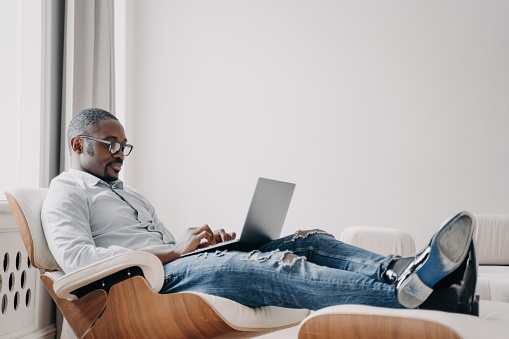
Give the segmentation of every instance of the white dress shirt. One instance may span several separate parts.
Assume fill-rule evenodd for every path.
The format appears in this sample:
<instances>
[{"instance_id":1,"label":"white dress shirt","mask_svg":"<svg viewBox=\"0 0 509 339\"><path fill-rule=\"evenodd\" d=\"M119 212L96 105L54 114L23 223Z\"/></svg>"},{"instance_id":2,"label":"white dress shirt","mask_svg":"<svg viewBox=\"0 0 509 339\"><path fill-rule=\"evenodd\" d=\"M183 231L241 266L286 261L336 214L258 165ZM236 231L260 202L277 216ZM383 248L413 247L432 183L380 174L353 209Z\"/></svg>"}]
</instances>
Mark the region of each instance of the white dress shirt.
<instances>
[{"instance_id":1,"label":"white dress shirt","mask_svg":"<svg viewBox=\"0 0 509 339\"><path fill-rule=\"evenodd\" d=\"M136 190L118 180L110 184L86 172L72 169L61 174L52 180L49 191L42 208L41 216L43 227L49 248L61 268L68 273L80 268L123 252L147 249L170 249L175 243L175 239L159 220L155 213L154 207Z\"/></svg>"}]
</instances>

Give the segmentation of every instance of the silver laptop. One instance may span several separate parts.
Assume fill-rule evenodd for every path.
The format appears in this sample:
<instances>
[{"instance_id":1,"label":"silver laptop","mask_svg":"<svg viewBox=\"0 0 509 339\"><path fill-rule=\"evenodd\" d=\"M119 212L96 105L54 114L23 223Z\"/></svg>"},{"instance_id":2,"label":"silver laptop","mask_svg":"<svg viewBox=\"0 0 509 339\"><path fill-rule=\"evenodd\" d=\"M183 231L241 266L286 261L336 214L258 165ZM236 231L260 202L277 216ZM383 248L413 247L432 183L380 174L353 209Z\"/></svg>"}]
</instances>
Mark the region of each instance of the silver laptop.
<instances>
[{"instance_id":1,"label":"silver laptop","mask_svg":"<svg viewBox=\"0 0 509 339\"><path fill-rule=\"evenodd\" d=\"M289 207L295 188L295 184L264 178L259 178L255 190L240 237L231 241L221 243L204 248L200 248L187 254L182 255L182 257L199 253L226 249L230 250L249 251L257 248L262 245L280 237L284 223Z\"/></svg>"}]
</instances>

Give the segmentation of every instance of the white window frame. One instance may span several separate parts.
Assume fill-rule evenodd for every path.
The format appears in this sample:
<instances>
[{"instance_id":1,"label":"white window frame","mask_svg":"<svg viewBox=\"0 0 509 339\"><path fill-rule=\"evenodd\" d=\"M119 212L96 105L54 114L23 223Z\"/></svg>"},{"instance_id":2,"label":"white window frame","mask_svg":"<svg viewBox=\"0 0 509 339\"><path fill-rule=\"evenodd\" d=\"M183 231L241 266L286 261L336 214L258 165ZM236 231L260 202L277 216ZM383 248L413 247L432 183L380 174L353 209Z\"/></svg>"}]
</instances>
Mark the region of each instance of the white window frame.
<instances>
[{"instance_id":1,"label":"white window frame","mask_svg":"<svg viewBox=\"0 0 509 339\"><path fill-rule=\"evenodd\" d=\"M14 133L19 137L9 141L2 152L2 166L15 166L20 168L17 176L9 178L0 178L0 201L5 199L4 190L14 187L39 187L48 185L48 139L49 103L45 100L49 84L46 72L50 71L47 58L49 45L49 27L51 18L48 14L51 1L43 0L7 0L11 2L0 3L12 11L14 2L17 12L12 14L16 22L13 26L11 22L0 24L0 28L9 32L15 31L21 38L21 43L17 45L21 50L4 50L4 53L16 53L21 56L18 63L12 68L13 72L9 73L7 77L0 80L13 83L17 87L14 91L17 97L15 107L2 107L0 113L0 123L20 129ZM13 119L19 119L20 125L12 123Z\"/></svg>"}]
</instances>

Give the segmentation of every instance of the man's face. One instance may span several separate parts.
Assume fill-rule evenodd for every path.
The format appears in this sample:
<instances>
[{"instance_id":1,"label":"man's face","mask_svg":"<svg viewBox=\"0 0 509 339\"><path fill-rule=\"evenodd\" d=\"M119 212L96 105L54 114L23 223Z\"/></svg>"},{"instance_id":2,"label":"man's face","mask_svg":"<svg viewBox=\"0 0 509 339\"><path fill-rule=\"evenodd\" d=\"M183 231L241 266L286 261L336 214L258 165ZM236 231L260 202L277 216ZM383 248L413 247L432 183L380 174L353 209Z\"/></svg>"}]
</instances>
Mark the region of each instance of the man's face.
<instances>
[{"instance_id":1,"label":"man's face","mask_svg":"<svg viewBox=\"0 0 509 339\"><path fill-rule=\"evenodd\" d=\"M111 154L108 145L100 142L84 138L81 138L82 150L78 155L79 169L89 173L105 181L109 182L117 180L124 160L124 155L121 150L116 154ZM109 141L125 144L127 141L123 127L117 120L108 119L100 121L95 130L90 136Z\"/></svg>"}]
</instances>

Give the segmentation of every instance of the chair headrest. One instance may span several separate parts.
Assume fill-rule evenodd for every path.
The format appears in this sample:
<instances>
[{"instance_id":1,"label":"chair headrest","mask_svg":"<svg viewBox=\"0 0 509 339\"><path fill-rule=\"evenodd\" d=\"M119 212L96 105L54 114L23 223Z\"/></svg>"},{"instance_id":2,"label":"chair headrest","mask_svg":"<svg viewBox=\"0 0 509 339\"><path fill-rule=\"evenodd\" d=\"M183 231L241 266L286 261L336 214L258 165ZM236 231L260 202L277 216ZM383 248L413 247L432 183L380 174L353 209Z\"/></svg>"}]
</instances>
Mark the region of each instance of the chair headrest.
<instances>
[{"instance_id":1,"label":"chair headrest","mask_svg":"<svg viewBox=\"0 0 509 339\"><path fill-rule=\"evenodd\" d=\"M16 223L33 266L41 269L50 270L61 270L58 264L55 260L48 247L41 221L41 211L43 203L48 191L46 188L12 188L5 192L9 205Z\"/></svg>"}]
</instances>

